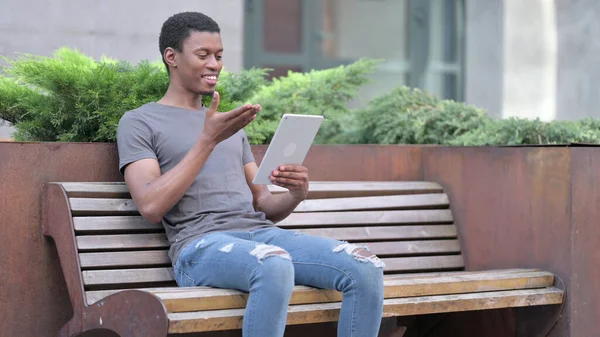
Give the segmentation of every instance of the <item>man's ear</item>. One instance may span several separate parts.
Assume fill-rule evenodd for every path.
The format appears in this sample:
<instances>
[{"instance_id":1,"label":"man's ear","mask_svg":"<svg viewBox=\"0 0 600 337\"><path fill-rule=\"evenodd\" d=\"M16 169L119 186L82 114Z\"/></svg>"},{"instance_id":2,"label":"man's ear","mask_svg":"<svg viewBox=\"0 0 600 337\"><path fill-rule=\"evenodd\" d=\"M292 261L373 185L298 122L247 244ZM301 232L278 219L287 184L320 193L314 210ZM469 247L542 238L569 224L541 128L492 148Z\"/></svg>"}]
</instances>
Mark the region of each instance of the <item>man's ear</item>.
<instances>
[{"instance_id":1,"label":"man's ear","mask_svg":"<svg viewBox=\"0 0 600 337\"><path fill-rule=\"evenodd\" d=\"M167 48L166 48L163 54L163 57L166 63L171 67L176 68L177 66L177 53L173 48L169 47Z\"/></svg>"}]
</instances>

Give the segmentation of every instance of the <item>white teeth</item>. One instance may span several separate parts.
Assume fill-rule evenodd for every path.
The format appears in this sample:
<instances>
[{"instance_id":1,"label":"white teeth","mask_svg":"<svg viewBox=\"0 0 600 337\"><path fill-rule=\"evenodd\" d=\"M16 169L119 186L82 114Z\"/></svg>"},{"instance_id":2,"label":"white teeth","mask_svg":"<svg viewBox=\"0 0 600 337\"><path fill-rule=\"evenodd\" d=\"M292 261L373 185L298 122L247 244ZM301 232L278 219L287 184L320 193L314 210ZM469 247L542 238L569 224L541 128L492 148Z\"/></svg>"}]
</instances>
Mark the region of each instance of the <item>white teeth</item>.
<instances>
[{"instance_id":1,"label":"white teeth","mask_svg":"<svg viewBox=\"0 0 600 337\"><path fill-rule=\"evenodd\" d=\"M213 80L217 80L217 77L215 76L205 76L206 79Z\"/></svg>"}]
</instances>

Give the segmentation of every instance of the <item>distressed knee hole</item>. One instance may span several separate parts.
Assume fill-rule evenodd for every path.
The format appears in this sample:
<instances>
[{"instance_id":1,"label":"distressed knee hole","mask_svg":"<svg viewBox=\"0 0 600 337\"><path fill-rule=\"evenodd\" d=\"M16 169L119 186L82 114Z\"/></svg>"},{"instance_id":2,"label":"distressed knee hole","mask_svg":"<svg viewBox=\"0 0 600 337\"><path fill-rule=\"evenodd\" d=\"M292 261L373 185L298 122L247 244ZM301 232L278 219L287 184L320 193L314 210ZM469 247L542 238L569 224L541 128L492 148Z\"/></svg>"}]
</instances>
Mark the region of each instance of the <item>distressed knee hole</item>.
<instances>
[{"instance_id":1,"label":"distressed knee hole","mask_svg":"<svg viewBox=\"0 0 600 337\"><path fill-rule=\"evenodd\" d=\"M333 252L339 253L343 251L352 256L357 260L361 262L369 262L373 264L377 268L381 268L385 267L384 262L380 260L377 256L373 254L365 247L360 247L356 245L348 243L343 243L333 248Z\"/></svg>"},{"instance_id":2,"label":"distressed knee hole","mask_svg":"<svg viewBox=\"0 0 600 337\"><path fill-rule=\"evenodd\" d=\"M234 245L234 243L229 243L231 244L228 244L219 249L222 252L228 253L231 252L232 249Z\"/></svg>"},{"instance_id":3,"label":"distressed knee hole","mask_svg":"<svg viewBox=\"0 0 600 337\"><path fill-rule=\"evenodd\" d=\"M291 257L288 252L281 248L273 245L259 244L250 252L251 255L256 257L261 264L264 259L271 257L279 257L291 261Z\"/></svg>"},{"instance_id":4,"label":"distressed knee hole","mask_svg":"<svg viewBox=\"0 0 600 337\"><path fill-rule=\"evenodd\" d=\"M195 244L194 248L197 249L201 247L205 242L205 240L203 239L199 241Z\"/></svg>"}]
</instances>

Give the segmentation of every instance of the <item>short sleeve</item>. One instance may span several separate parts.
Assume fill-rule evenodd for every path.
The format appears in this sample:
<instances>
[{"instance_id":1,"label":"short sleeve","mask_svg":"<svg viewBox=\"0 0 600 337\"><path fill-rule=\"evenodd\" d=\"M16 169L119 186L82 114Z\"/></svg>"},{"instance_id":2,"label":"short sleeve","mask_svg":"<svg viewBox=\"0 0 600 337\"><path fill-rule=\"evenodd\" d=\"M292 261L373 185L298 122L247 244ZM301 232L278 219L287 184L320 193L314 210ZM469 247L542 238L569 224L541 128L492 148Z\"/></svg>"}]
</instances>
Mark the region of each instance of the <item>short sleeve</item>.
<instances>
[{"instance_id":1,"label":"short sleeve","mask_svg":"<svg viewBox=\"0 0 600 337\"><path fill-rule=\"evenodd\" d=\"M255 160L253 153L252 153L250 144L248 139L247 136L243 130L241 132L242 136L243 148L243 156L242 154L243 165L245 165L251 162L254 162Z\"/></svg>"},{"instance_id":2,"label":"short sleeve","mask_svg":"<svg viewBox=\"0 0 600 337\"><path fill-rule=\"evenodd\" d=\"M157 157L152 144L152 131L150 127L140 115L132 110L123 115L119 122L117 130L117 143L119 158L119 171L124 175L124 170L127 165L142 159L156 159Z\"/></svg>"}]
</instances>

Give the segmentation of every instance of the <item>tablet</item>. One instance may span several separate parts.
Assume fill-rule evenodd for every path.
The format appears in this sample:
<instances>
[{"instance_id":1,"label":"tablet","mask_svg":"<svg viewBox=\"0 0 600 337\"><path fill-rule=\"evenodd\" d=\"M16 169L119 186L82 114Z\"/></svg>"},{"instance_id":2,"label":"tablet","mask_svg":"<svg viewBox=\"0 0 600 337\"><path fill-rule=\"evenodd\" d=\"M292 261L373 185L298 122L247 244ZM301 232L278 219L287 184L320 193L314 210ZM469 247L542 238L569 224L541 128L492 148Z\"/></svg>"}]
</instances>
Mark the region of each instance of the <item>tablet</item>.
<instances>
[{"instance_id":1,"label":"tablet","mask_svg":"<svg viewBox=\"0 0 600 337\"><path fill-rule=\"evenodd\" d=\"M253 181L253 184L272 185L270 178L272 171L282 165L302 165L305 158L324 119L323 116L313 115L284 114L260 165L257 173Z\"/></svg>"}]
</instances>

